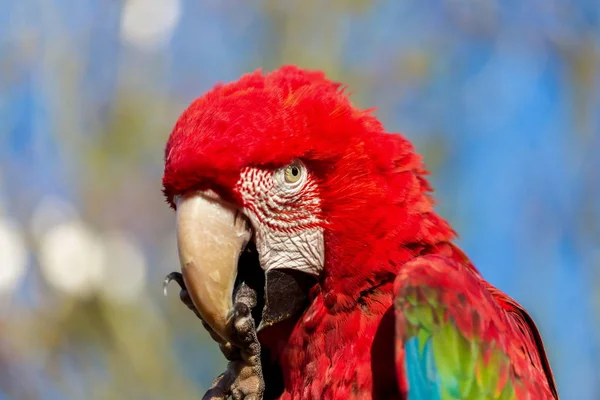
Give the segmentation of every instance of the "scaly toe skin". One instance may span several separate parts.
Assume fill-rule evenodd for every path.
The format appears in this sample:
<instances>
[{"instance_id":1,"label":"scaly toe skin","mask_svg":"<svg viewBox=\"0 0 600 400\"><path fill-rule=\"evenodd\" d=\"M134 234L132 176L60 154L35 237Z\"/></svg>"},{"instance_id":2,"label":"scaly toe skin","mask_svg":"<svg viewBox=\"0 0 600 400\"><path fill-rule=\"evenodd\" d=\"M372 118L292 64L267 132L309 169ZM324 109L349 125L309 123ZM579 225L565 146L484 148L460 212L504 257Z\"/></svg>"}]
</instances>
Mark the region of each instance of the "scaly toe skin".
<instances>
[{"instance_id":1,"label":"scaly toe skin","mask_svg":"<svg viewBox=\"0 0 600 400\"><path fill-rule=\"evenodd\" d=\"M262 400L265 388L260 356L261 348L256 333L255 324L251 314L251 308L256 305L256 293L243 283L235 294L235 303L231 312L231 325L235 335L234 345L228 343L220 346L223 353L230 362L225 373L220 375L202 399L219 400L230 397L235 400Z\"/></svg>"},{"instance_id":2,"label":"scaly toe skin","mask_svg":"<svg viewBox=\"0 0 600 400\"><path fill-rule=\"evenodd\" d=\"M261 400L264 393L264 384L260 363L251 364L243 360L231 361L228 365L227 371L219 376L213 383L211 387L202 398L204 400L223 400L230 397L235 400L248 400L252 399L257 400Z\"/></svg>"},{"instance_id":3,"label":"scaly toe skin","mask_svg":"<svg viewBox=\"0 0 600 400\"><path fill-rule=\"evenodd\" d=\"M246 399L253 398L261 400L264 392L264 381L260 361L260 357L255 357L253 356L242 361L238 361L236 366L237 372L236 376L231 386L233 398Z\"/></svg>"},{"instance_id":4,"label":"scaly toe skin","mask_svg":"<svg viewBox=\"0 0 600 400\"><path fill-rule=\"evenodd\" d=\"M234 361L239 360L243 357L241 357L241 352L240 348L235 346L228 342L224 343L219 343L219 346L220 350L225 357L228 361Z\"/></svg>"},{"instance_id":5,"label":"scaly toe skin","mask_svg":"<svg viewBox=\"0 0 600 400\"><path fill-rule=\"evenodd\" d=\"M226 372L220 375L214 380L212 385L210 389L206 392L202 398L202 400L224 400L228 398L231 392L232 378L231 374L228 369Z\"/></svg>"},{"instance_id":6,"label":"scaly toe skin","mask_svg":"<svg viewBox=\"0 0 600 400\"><path fill-rule=\"evenodd\" d=\"M180 300L201 320L204 327L219 345L221 351L229 362L227 370L216 379L211 387L202 398L206 400L225 400L229 398L236 400L261 400L265 389L260 358L261 348L256 333L256 327L250 310L257 305L256 292L243 283L238 288L235 295L235 303L231 311L231 324L235 343L224 342L200 316L190 297L181 273L172 271L164 280L164 290L166 295L166 288L171 281L175 281L180 287Z\"/></svg>"},{"instance_id":7,"label":"scaly toe skin","mask_svg":"<svg viewBox=\"0 0 600 400\"><path fill-rule=\"evenodd\" d=\"M252 334L254 333L254 321L252 318L251 312L249 308L246 304L242 303L236 303L233 307L233 326L236 337L240 342L241 347L242 346L251 342L254 338Z\"/></svg>"}]
</instances>

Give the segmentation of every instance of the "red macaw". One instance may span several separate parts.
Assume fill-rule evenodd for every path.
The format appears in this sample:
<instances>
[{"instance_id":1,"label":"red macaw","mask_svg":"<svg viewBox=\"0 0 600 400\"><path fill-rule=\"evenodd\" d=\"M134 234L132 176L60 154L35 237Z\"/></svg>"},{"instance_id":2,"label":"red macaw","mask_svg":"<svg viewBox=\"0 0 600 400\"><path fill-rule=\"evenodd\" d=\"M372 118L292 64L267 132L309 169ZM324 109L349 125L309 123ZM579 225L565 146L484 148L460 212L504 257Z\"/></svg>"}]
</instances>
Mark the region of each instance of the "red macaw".
<instances>
[{"instance_id":1,"label":"red macaw","mask_svg":"<svg viewBox=\"0 0 600 400\"><path fill-rule=\"evenodd\" d=\"M328 80L323 73L286 66L271 73L254 72L233 83L219 85L192 103L177 121L166 146L163 185L167 201L176 210L179 253L183 275L178 277L189 306L196 311L230 360L232 372L217 382L206 398L224 398L337 399L552 399L559 398L539 332L529 314L514 300L485 281L466 255L453 243L457 234L435 211L422 160L409 141L399 134L389 134L371 112L353 107L340 84Z\"/></svg>"}]
</instances>

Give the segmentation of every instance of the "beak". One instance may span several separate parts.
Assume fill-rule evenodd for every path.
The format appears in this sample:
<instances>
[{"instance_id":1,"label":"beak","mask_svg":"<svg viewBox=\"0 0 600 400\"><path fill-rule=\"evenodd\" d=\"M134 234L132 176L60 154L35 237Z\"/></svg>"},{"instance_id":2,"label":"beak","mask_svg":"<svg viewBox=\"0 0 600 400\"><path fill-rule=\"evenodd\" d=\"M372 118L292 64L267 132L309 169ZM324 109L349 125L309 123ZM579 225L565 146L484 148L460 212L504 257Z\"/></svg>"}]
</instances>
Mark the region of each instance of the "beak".
<instances>
[{"instance_id":1,"label":"beak","mask_svg":"<svg viewBox=\"0 0 600 400\"><path fill-rule=\"evenodd\" d=\"M177 238L179 255L183 277L193 303L205 322L209 324L214 331L226 341L230 340L232 333L229 321L229 314L232 307L232 295L237 274L238 259L251 237L252 233L247 218L238 218L239 211L235 207L225 204L213 191L194 192L183 195L176 199L177 219Z\"/></svg>"}]
</instances>

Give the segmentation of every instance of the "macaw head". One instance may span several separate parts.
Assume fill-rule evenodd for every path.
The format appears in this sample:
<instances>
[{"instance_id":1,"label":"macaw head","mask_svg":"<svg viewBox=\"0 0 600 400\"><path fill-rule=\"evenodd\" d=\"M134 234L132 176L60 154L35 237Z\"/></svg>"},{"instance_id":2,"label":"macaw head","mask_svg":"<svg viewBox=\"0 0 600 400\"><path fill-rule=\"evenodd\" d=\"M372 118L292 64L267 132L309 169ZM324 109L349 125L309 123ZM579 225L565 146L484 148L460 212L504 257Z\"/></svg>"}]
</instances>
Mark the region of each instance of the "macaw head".
<instances>
[{"instance_id":1,"label":"macaw head","mask_svg":"<svg viewBox=\"0 0 600 400\"><path fill-rule=\"evenodd\" d=\"M327 80L323 73L303 70L287 65L270 74L254 73L246 75L236 82L218 86L193 102L177 121L166 146L163 185L167 201L176 210L179 254L184 277L195 305L205 320L226 340L229 336L227 321L236 285L243 279L253 280L259 274L265 300L259 330L295 314L305 305L307 287L317 284L349 301L360 292L362 283L398 270L385 256L391 252L404 251L450 239L454 236L452 228L433 212L433 204L421 160L409 142L400 135L386 133L381 123L368 111L358 109L351 104L340 84Z\"/></svg>"}]
</instances>

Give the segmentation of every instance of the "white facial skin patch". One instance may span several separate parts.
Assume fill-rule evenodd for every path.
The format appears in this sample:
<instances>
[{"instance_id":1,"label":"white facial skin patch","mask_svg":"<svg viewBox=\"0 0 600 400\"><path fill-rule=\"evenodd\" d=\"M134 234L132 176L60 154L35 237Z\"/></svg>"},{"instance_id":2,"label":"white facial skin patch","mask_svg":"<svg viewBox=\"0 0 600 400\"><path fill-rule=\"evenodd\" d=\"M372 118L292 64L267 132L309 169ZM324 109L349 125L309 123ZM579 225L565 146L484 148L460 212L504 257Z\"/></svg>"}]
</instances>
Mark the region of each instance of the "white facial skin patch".
<instances>
[{"instance_id":1,"label":"white facial skin patch","mask_svg":"<svg viewBox=\"0 0 600 400\"><path fill-rule=\"evenodd\" d=\"M305 166L299 160L276 171L256 168L247 168L243 170L236 186L244 202L244 212L251 222L255 233L255 241L261 266L265 271L275 268L284 268L297 270L316 276L320 275L324 264L324 244L322 222L319 218L320 214L320 202L317 185L311 178Z\"/></svg>"}]
</instances>

